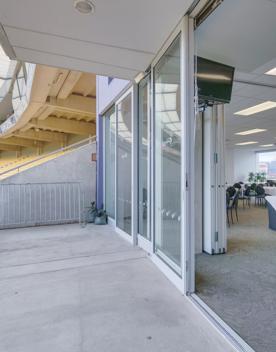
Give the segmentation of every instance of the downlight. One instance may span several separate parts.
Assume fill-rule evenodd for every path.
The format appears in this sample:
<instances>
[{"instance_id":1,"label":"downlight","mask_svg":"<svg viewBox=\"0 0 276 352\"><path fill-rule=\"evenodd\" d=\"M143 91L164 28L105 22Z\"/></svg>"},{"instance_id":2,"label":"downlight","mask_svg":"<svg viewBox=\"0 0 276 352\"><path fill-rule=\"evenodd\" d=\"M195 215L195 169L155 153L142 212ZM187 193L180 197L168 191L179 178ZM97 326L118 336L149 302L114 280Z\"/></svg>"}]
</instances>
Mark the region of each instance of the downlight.
<instances>
[{"instance_id":1,"label":"downlight","mask_svg":"<svg viewBox=\"0 0 276 352\"><path fill-rule=\"evenodd\" d=\"M74 6L76 10L77 10L82 14L93 14L95 11L95 5L89 0L75 0L74 2Z\"/></svg>"}]
</instances>

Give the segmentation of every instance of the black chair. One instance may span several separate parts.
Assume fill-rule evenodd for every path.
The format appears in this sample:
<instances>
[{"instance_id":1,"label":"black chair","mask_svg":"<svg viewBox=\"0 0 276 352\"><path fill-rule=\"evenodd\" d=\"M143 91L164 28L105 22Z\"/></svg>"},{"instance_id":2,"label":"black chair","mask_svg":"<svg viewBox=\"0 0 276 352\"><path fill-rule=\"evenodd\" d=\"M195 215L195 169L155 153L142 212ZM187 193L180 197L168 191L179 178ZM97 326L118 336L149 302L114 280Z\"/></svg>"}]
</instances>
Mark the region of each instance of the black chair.
<instances>
[{"instance_id":1,"label":"black chair","mask_svg":"<svg viewBox=\"0 0 276 352\"><path fill-rule=\"evenodd\" d=\"M256 185L256 191L255 189L256 193L255 200L255 206L256 204L259 205L266 205L266 201L265 199L266 193L265 195L265 190L262 185L258 185L257 187Z\"/></svg>"},{"instance_id":2,"label":"black chair","mask_svg":"<svg viewBox=\"0 0 276 352\"><path fill-rule=\"evenodd\" d=\"M275 182L272 180L267 180L267 186L273 187L274 185L275 187Z\"/></svg>"},{"instance_id":3,"label":"black chair","mask_svg":"<svg viewBox=\"0 0 276 352\"><path fill-rule=\"evenodd\" d=\"M228 187L226 191L228 192L228 193L231 200L234 196L236 192L236 190L233 186L229 186L231 187Z\"/></svg>"},{"instance_id":4,"label":"black chair","mask_svg":"<svg viewBox=\"0 0 276 352\"><path fill-rule=\"evenodd\" d=\"M227 222L229 227L230 227L229 214L230 206L229 208L230 204L230 197L229 192L226 191L226 206Z\"/></svg>"},{"instance_id":5,"label":"black chair","mask_svg":"<svg viewBox=\"0 0 276 352\"><path fill-rule=\"evenodd\" d=\"M233 217L233 211L234 209L237 221L238 223L238 204L240 192L238 189L231 200L231 197L228 205L227 208L227 214L229 210L230 212L230 213L232 224L234 224Z\"/></svg>"},{"instance_id":6,"label":"black chair","mask_svg":"<svg viewBox=\"0 0 276 352\"><path fill-rule=\"evenodd\" d=\"M251 199L251 191L250 187L247 187L244 192L243 194L240 194L239 199L243 201L243 208L244 208L246 203L250 209Z\"/></svg>"}]
</instances>

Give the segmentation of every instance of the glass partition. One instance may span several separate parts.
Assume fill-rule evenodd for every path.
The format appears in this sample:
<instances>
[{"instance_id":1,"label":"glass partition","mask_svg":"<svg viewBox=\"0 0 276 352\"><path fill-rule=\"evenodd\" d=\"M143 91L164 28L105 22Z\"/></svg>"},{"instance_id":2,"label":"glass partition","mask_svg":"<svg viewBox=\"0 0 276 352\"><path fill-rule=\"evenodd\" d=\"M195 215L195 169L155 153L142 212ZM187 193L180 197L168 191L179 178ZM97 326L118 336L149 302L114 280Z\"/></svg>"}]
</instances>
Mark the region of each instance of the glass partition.
<instances>
[{"instance_id":1,"label":"glass partition","mask_svg":"<svg viewBox=\"0 0 276 352\"><path fill-rule=\"evenodd\" d=\"M156 254L174 269L178 273L180 273L181 259L181 126L180 91L180 40L178 36L156 65L154 69L154 154L155 158L154 163L154 191L155 203L154 207L155 219L155 250Z\"/></svg>"},{"instance_id":2,"label":"glass partition","mask_svg":"<svg viewBox=\"0 0 276 352\"><path fill-rule=\"evenodd\" d=\"M139 113L138 120L139 118L138 137L139 155L138 160L139 166L138 188L139 186L138 197L138 201L139 207L138 212L138 233L144 237L150 239L150 235L148 223L149 221L149 189L148 185L149 181L148 166L148 152L149 140L148 136L149 118L149 103L150 105L149 96L149 77L145 77L139 84Z\"/></svg>"},{"instance_id":3,"label":"glass partition","mask_svg":"<svg viewBox=\"0 0 276 352\"><path fill-rule=\"evenodd\" d=\"M115 219L115 159L115 152L116 122L115 107L112 107L105 115L105 175L105 208L109 217Z\"/></svg>"},{"instance_id":4,"label":"glass partition","mask_svg":"<svg viewBox=\"0 0 276 352\"><path fill-rule=\"evenodd\" d=\"M131 171L132 163L132 94L130 93L122 99L117 105L117 167L117 193L116 224L118 228L131 235L132 211L132 175Z\"/></svg>"}]
</instances>

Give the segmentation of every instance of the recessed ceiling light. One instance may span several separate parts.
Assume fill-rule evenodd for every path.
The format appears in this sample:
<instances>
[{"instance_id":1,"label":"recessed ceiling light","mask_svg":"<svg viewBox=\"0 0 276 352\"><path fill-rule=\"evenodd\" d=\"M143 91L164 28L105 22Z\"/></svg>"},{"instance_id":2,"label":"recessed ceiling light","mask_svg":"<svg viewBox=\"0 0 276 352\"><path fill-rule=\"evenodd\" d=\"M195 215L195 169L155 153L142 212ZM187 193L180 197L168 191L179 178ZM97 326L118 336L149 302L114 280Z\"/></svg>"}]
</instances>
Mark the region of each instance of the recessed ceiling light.
<instances>
[{"instance_id":1,"label":"recessed ceiling light","mask_svg":"<svg viewBox=\"0 0 276 352\"><path fill-rule=\"evenodd\" d=\"M271 147L275 145L273 144L267 144L263 145L260 145L260 147Z\"/></svg>"},{"instance_id":2,"label":"recessed ceiling light","mask_svg":"<svg viewBox=\"0 0 276 352\"><path fill-rule=\"evenodd\" d=\"M274 67L274 68L264 73L267 75L276 75L276 67Z\"/></svg>"},{"instance_id":3,"label":"recessed ceiling light","mask_svg":"<svg viewBox=\"0 0 276 352\"><path fill-rule=\"evenodd\" d=\"M249 141L247 142L236 143L236 145L241 146L255 144L259 143L255 141Z\"/></svg>"},{"instance_id":4,"label":"recessed ceiling light","mask_svg":"<svg viewBox=\"0 0 276 352\"><path fill-rule=\"evenodd\" d=\"M75 0L74 2L74 6L79 12L83 14L87 14L94 13L95 11L95 5L89 0Z\"/></svg>"},{"instance_id":5,"label":"recessed ceiling light","mask_svg":"<svg viewBox=\"0 0 276 352\"><path fill-rule=\"evenodd\" d=\"M259 104L256 105L246 109L239 111L233 114L238 115L247 116L258 113L259 112L265 111L276 107L276 102L270 101L266 101L266 102Z\"/></svg>"},{"instance_id":6,"label":"recessed ceiling light","mask_svg":"<svg viewBox=\"0 0 276 352\"><path fill-rule=\"evenodd\" d=\"M236 135L248 135L258 133L268 131L265 129L252 129L250 130L249 130L241 132L236 133Z\"/></svg>"}]
</instances>

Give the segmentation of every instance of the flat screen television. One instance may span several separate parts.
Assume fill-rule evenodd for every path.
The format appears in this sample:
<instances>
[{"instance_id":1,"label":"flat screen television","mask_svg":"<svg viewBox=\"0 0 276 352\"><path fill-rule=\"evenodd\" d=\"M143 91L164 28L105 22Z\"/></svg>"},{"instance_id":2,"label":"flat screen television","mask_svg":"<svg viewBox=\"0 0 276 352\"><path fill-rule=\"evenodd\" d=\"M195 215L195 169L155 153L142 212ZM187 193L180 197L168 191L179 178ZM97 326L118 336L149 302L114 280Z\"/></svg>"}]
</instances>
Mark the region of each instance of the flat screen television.
<instances>
[{"instance_id":1,"label":"flat screen television","mask_svg":"<svg viewBox=\"0 0 276 352\"><path fill-rule=\"evenodd\" d=\"M214 102L229 103L231 99L232 90L234 73L234 67L229 66L216 62L201 57L197 57L197 67L196 74L198 94L199 100L203 101Z\"/></svg>"}]
</instances>

